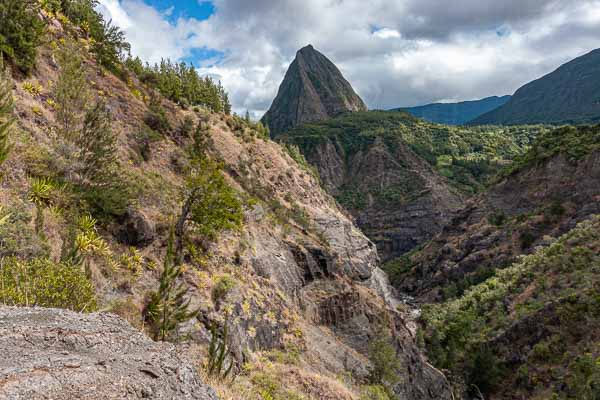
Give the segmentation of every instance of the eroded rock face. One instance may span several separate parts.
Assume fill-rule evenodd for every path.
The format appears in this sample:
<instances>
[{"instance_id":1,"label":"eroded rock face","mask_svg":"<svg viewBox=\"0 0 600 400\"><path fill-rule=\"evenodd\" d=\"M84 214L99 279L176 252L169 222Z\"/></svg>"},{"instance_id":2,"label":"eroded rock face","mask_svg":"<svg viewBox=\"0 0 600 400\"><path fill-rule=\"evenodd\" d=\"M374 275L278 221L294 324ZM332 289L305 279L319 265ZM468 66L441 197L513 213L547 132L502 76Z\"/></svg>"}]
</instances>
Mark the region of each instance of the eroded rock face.
<instances>
[{"instance_id":1,"label":"eroded rock face","mask_svg":"<svg viewBox=\"0 0 600 400\"><path fill-rule=\"evenodd\" d=\"M398 282L398 289L426 302L439 300L443 295L442 290L459 285L466 279L471 279L474 283L486 276L484 272L510 265L519 255L531 253L537 245L543 245L547 236L557 237L574 228L576 224L600 212L600 152L594 152L578 162L571 162L563 155L556 156L540 165L520 171L493 186L488 192L468 202L436 238L412 259L414 266Z\"/></svg>"},{"instance_id":2,"label":"eroded rock face","mask_svg":"<svg viewBox=\"0 0 600 400\"><path fill-rule=\"evenodd\" d=\"M0 359L0 399L23 400L51 399L58 400L87 399L179 399L218 400L214 391L202 383L194 367L178 355L173 345L154 342L116 316L109 314L79 314L63 310L2 307L0 311L0 350L3 355Z\"/></svg>"},{"instance_id":3,"label":"eroded rock face","mask_svg":"<svg viewBox=\"0 0 600 400\"><path fill-rule=\"evenodd\" d=\"M291 128L304 123L327 119L345 112L360 111L366 111L367 107L335 65L322 54L309 45L298 51L296 58L290 66L281 85L277 96L263 120L269 127L273 136L277 136Z\"/></svg>"},{"instance_id":4,"label":"eroded rock face","mask_svg":"<svg viewBox=\"0 0 600 400\"><path fill-rule=\"evenodd\" d=\"M440 232L452 215L461 205L461 197L450 188L446 180L437 174L428 164L413 153L405 144L399 143L395 149L388 147L382 139L378 139L366 149L349 154L345 154L342 146L328 140L306 152L307 161L316 166L325 187L331 193L339 198L353 197L362 199L346 205L361 229L376 245L383 261L399 256L430 239Z\"/></svg>"}]
</instances>

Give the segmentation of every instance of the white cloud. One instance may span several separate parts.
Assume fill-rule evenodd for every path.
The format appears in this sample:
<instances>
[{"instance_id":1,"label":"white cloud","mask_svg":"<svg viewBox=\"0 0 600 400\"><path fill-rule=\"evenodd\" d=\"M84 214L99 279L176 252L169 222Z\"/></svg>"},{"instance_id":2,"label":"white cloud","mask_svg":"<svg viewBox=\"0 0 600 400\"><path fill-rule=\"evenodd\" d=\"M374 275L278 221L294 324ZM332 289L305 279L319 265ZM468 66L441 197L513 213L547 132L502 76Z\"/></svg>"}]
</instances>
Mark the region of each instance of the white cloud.
<instances>
[{"instance_id":1,"label":"white cloud","mask_svg":"<svg viewBox=\"0 0 600 400\"><path fill-rule=\"evenodd\" d=\"M383 39L400 38L401 36L400 32L394 29L384 28L374 31L372 35L378 38Z\"/></svg>"},{"instance_id":2,"label":"white cloud","mask_svg":"<svg viewBox=\"0 0 600 400\"><path fill-rule=\"evenodd\" d=\"M439 0L303 0L213 0L217 12L207 20L181 19L170 25L165 15L137 0L101 0L103 11L125 30L135 53L153 62L163 57L182 58L195 47L216 49L225 53L222 61L200 70L220 77L230 94L236 111L244 113L247 108L258 117L269 107L288 66L298 49L310 43L335 62L371 108L387 108L416 105L441 100L464 100L512 93L521 85L551 71L561 64L598 46L600 35L600 0L454 0L452 7L439 7Z\"/></svg>"}]
</instances>

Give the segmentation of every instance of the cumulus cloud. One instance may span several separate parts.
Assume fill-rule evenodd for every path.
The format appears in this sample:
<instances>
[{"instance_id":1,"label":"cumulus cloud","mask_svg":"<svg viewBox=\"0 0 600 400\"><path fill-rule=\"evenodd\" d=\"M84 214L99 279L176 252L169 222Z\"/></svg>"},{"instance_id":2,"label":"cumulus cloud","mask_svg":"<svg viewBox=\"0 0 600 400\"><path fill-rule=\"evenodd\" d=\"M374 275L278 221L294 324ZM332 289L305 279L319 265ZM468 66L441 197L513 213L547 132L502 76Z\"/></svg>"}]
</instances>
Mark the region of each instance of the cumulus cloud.
<instances>
[{"instance_id":1,"label":"cumulus cloud","mask_svg":"<svg viewBox=\"0 0 600 400\"><path fill-rule=\"evenodd\" d=\"M148 60L155 61L161 57L184 58L197 48L214 49L222 53L218 61L200 68L201 72L219 77L230 93L236 112L250 110L257 118L268 108L289 65L298 49L310 43L335 62L371 108L387 108L416 105L437 101L465 100L512 93L523 84L553 70L561 64L598 46L600 35L600 0L454 0L451 5L441 6L438 0L303 0L214 0L215 12L209 19L201 21L190 18L182 18L170 23L168 16L138 0L101 0L101 10L125 30L135 53Z\"/></svg>"}]
</instances>

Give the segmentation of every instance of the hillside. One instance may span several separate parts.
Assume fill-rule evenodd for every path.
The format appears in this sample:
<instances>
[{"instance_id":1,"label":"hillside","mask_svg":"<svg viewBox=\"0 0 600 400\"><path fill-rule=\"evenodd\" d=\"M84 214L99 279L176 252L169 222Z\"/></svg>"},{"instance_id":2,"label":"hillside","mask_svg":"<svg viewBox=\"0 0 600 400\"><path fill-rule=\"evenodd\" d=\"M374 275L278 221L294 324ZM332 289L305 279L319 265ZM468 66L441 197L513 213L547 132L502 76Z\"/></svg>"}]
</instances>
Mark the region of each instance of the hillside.
<instances>
[{"instance_id":1,"label":"hillside","mask_svg":"<svg viewBox=\"0 0 600 400\"><path fill-rule=\"evenodd\" d=\"M38 308L51 307L87 312L100 310L118 314L141 332L158 340L174 341L193 367L188 383L208 382L222 399L356 399L389 393L413 400L451 399L446 377L429 365L417 347L408 314L400 309L384 274L379 268L376 248L353 224L321 186L302 158L270 140L262 126L229 114L227 97L218 83L195 77L191 67L180 75L165 61L161 67L141 67L136 60L127 59L101 36L111 34L98 24L95 38L88 35L89 20L79 24L77 17L90 18L95 25L99 15L60 8L39 10L32 6L31 19L40 18L46 27L31 66L21 74L11 58L12 76L3 77L0 128L14 116L15 124L8 131L11 144L0 167L0 259L2 283L0 298L5 305L23 307L21 316L37 312L44 321L53 321L55 312ZM33 388L60 396L86 389L77 374L64 375L64 391L57 393L51 369L43 368L32 378L24 368L4 372L10 381L23 381L22 394ZM115 334L124 323L107 316L81 317L80 321L58 317L53 329L73 333L64 339L76 341L88 320ZM141 336L132 334L130 343L125 337L118 356L135 357L144 351L133 345ZM29 350L49 359L54 352L37 339ZM160 398L158 393L130 389L129 398ZM19 328L23 336L38 328L31 321ZM117 381L117 371L108 371L101 382ZM98 353L109 352L114 343L98 343ZM143 370L144 375L162 377L163 373ZM98 399L112 394L108 392L92 394ZM76 364L65 361L66 368L77 368ZM178 359L175 353L165 363Z\"/></svg>"},{"instance_id":2,"label":"hillside","mask_svg":"<svg viewBox=\"0 0 600 400\"><path fill-rule=\"evenodd\" d=\"M262 119L263 124L269 127L273 138L296 126L306 123L319 121L334 117L345 112L366 111L367 107L338 69L331 61L312 46L308 45L298 51L295 59L290 66L281 84L277 95L268 111Z\"/></svg>"},{"instance_id":3,"label":"hillside","mask_svg":"<svg viewBox=\"0 0 600 400\"><path fill-rule=\"evenodd\" d=\"M283 142L297 147L317 170L324 186L356 220L359 226L377 245L383 259L388 260L407 252L434 237L451 218L452 214L460 208L465 197L482 190L489 177L509 163L511 159L525 151L535 136L545 128L539 126L504 128L500 127L462 128L432 124L400 112L368 112L347 114L321 123L301 125L279 138Z\"/></svg>"},{"instance_id":4,"label":"hillside","mask_svg":"<svg viewBox=\"0 0 600 400\"><path fill-rule=\"evenodd\" d=\"M454 103L434 103L421 106L404 108L398 108L392 111L405 111L416 117L435 123L453 125L462 125L505 104L510 100L511 96L494 96L479 100Z\"/></svg>"},{"instance_id":5,"label":"hillside","mask_svg":"<svg viewBox=\"0 0 600 400\"><path fill-rule=\"evenodd\" d=\"M598 296L600 288L600 217L596 216L579 225L558 239L548 239L548 245L537 250L469 291L456 300L428 307L423 310L424 338L434 365L451 370L455 382L464 382L458 388L474 394L481 390L489 399L597 399L600 382L600 348L598 340L600 333L600 300Z\"/></svg>"},{"instance_id":6,"label":"hillside","mask_svg":"<svg viewBox=\"0 0 600 400\"><path fill-rule=\"evenodd\" d=\"M505 105L470 121L471 125L494 124L514 125L519 124L571 124L596 123L600 121L600 84L597 78L600 73L600 48L564 64L555 71L520 88Z\"/></svg>"},{"instance_id":7,"label":"hillside","mask_svg":"<svg viewBox=\"0 0 600 400\"><path fill-rule=\"evenodd\" d=\"M397 288L424 302L438 301L459 296L470 287L494 275L495 271L513 263L519 255L532 253L538 245L546 245L548 236L557 237L567 232L580 222L600 213L600 169L597 164L600 157L600 126L575 128L569 127L557 129L541 135L528 152L517 158L512 165L500 173L495 184L485 192L467 201L464 207L443 230L440 234L422 248L403 258L389 264L385 268Z\"/></svg>"}]
</instances>

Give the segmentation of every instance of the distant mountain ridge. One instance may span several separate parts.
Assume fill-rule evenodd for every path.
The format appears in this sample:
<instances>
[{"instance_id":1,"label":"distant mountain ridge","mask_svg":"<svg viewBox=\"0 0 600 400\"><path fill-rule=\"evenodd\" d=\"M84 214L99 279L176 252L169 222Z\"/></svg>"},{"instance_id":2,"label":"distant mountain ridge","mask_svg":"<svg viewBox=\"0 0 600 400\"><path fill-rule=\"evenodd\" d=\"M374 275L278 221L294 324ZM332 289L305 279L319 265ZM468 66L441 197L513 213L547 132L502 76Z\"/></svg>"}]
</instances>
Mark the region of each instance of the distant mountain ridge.
<instances>
[{"instance_id":1,"label":"distant mountain ridge","mask_svg":"<svg viewBox=\"0 0 600 400\"><path fill-rule=\"evenodd\" d=\"M367 107L361 98L357 95L352 87L339 70L329 59L315 49L312 45L308 45L297 52L296 58L290 66L281 84L277 95L270 108L261 121L269 127L274 137L296 126L306 123L321 121L347 112L366 111Z\"/></svg>"},{"instance_id":2,"label":"distant mountain ridge","mask_svg":"<svg viewBox=\"0 0 600 400\"><path fill-rule=\"evenodd\" d=\"M473 125L488 124L504 124L508 125L545 123L550 124L571 124L594 123L600 122L600 49L596 49L563 65L553 72L520 88L506 104L479 117L469 123Z\"/></svg>"},{"instance_id":3,"label":"distant mountain ridge","mask_svg":"<svg viewBox=\"0 0 600 400\"><path fill-rule=\"evenodd\" d=\"M470 101L466 101L455 103L434 103L415 107L397 108L392 111L404 111L409 113L416 117L421 118L430 122L451 125L462 125L486 113L504 105L510 100L511 95L501 96L496 96L488 97L480 100Z\"/></svg>"}]
</instances>

